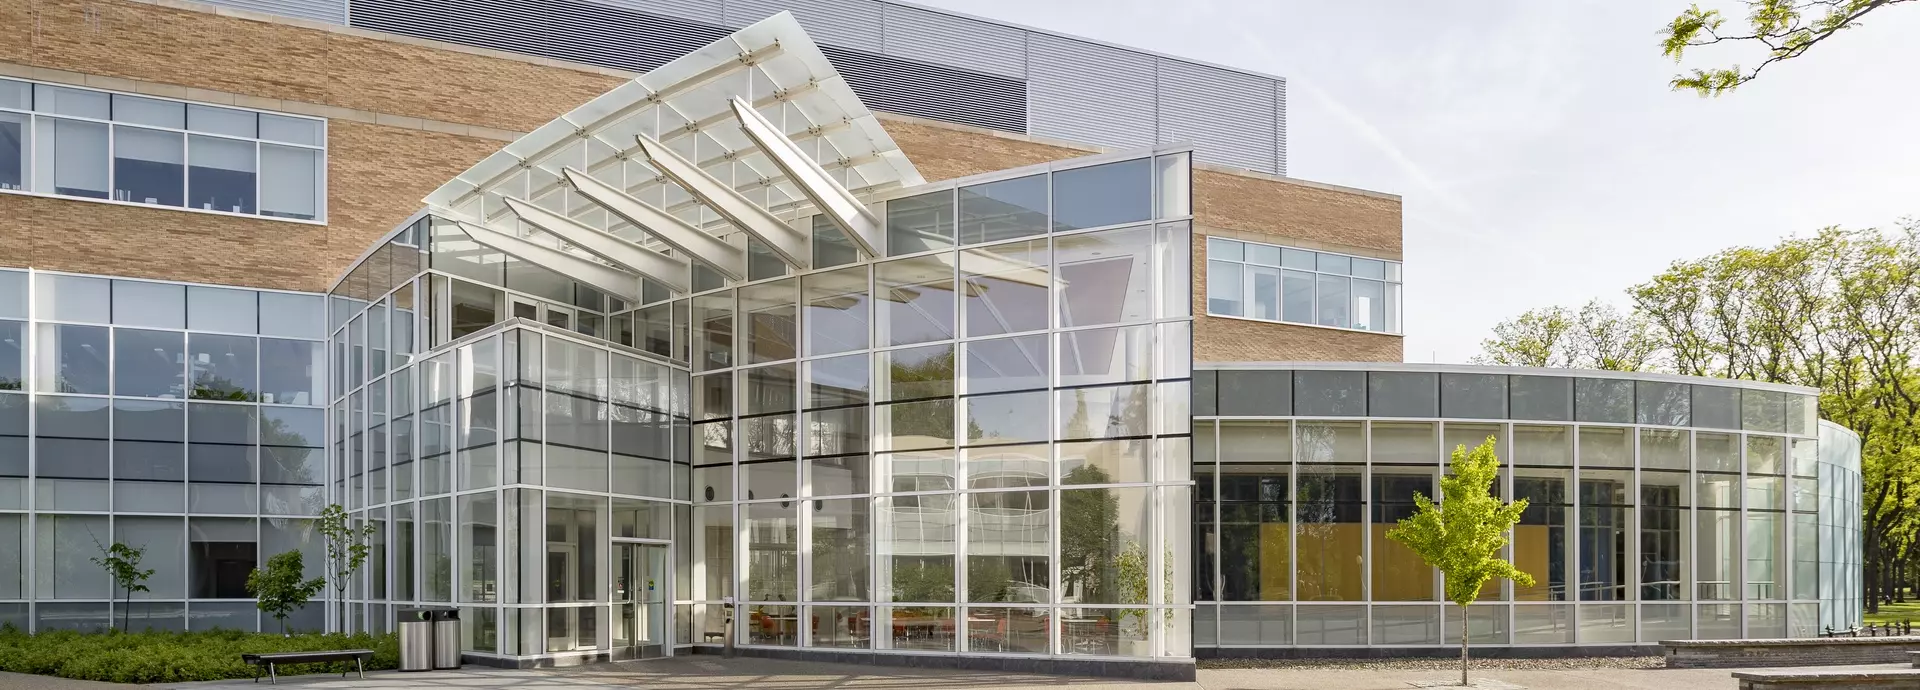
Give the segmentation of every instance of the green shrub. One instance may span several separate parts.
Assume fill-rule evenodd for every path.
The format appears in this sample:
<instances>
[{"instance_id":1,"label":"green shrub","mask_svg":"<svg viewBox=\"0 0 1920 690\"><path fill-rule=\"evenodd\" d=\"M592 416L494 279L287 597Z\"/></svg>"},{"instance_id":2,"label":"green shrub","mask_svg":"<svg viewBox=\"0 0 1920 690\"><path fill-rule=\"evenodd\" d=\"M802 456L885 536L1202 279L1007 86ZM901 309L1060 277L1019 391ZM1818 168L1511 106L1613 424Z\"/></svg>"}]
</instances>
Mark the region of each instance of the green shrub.
<instances>
[{"instance_id":1,"label":"green shrub","mask_svg":"<svg viewBox=\"0 0 1920 690\"><path fill-rule=\"evenodd\" d=\"M288 636L230 631L189 632L89 633L54 631L30 636L9 626L0 628L0 671L55 676L86 680L127 683L174 683L255 677L256 669L240 660L243 653L368 649L375 651L366 670L395 669L399 661L396 635L353 634L304 634ZM351 663L281 665L276 670L281 675L328 672L338 673L352 668Z\"/></svg>"}]
</instances>

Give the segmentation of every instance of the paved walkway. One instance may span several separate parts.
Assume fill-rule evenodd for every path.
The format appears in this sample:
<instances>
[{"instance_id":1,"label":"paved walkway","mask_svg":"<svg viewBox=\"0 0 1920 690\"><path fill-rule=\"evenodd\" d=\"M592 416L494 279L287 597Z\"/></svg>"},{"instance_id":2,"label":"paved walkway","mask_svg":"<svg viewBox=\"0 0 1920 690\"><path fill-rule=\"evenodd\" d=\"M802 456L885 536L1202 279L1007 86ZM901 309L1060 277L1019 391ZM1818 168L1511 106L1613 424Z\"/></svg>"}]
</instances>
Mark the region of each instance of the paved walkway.
<instances>
[{"instance_id":1,"label":"paved walkway","mask_svg":"<svg viewBox=\"0 0 1920 690\"><path fill-rule=\"evenodd\" d=\"M661 660L530 671L510 671L470 666L463 670L421 673L373 672L364 680L321 674L284 677L280 684L301 690L449 690L460 688L511 690L592 690L630 688L682 690L930 690L950 688L965 690L1104 690L1122 688L1161 690L1409 690L1421 684L1457 679L1457 670L1281 668L1273 669L1201 669L1195 683L1152 682L995 672L914 669L748 658L728 660L702 655ZM1529 688L1537 690L1733 690L1736 686L1728 669L1654 669L1576 668L1568 669L1475 669L1473 677L1490 688ZM0 672L0 690L124 690L137 687L177 690L230 690L271 687L242 680L173 685L134 686ZM1822 667L1832 669L1893 667L1884 665L1875 667Z\"/></svg>"},{"instance_id":2,"label":"paved walkway","mask_svg":"<svg viewBox=\"0 0 1920 690\"><path fill-rule=\"evenodd\" d=\"M1419 682L1457 679L1457 670L1349 669L1292 668L1276 669L1201 669L1196 683L1150 682L993 672L915 669L749 658L725 659L701 655L659 660L531 671L508 671L470 666L463 670L420 673L377 672L362 680L320 674L283 678L281 684L302 690L450 690L458 687L503 690L592 690L620 688L687 690L931 690L950 688L965 690L1103 690L1121 688L1169 690L1410 690ZM1488 680L1487 687L1514 687L1544 690L1733 690L1737 686L1726 669L1651 669L1577 668L1527 670L1475 669L1474 678ZM0 690L104 690L112 685L50 679L47 684L16 684L13 674L0 674ZM264 688L244 680L170 686L184 690L237 690L241 686Z\"/></svg>"}]
</instances>

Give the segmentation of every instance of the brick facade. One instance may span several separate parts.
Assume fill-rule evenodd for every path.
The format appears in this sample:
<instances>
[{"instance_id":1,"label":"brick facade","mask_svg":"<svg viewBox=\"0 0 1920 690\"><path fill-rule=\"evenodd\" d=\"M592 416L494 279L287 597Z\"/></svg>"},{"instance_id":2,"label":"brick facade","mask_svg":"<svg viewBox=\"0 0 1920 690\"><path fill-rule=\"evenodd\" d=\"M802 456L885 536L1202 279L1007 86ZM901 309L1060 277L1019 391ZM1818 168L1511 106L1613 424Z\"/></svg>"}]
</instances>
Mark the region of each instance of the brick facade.
<instances>
[{"instance_id":1,"label":"brick facade","mask_svg":"<svg viewBox=\"0 0 1920 690\"><path fill-rule=\"evenodd\" d=\"M501 136L527 131L632 77L617 71L240 12L169 0L0 0L0 72L145 93L329 117L327 226L0 194L0 265L284 289L322 290L375 240L419 208L423 195L502 146ZM1397 197L1202 167L1194 172L1197 231L1400 259L1400 204ZM1084 155L1099 149L883 114L883 125L928 180L940 180ZM1398 337L1204 317L1203 295L1196 294L1195 357L1200 360L1400 360ZM1193 279L1204 286L1205 256L1196 249Z\"/></svg>"}]
</instances>

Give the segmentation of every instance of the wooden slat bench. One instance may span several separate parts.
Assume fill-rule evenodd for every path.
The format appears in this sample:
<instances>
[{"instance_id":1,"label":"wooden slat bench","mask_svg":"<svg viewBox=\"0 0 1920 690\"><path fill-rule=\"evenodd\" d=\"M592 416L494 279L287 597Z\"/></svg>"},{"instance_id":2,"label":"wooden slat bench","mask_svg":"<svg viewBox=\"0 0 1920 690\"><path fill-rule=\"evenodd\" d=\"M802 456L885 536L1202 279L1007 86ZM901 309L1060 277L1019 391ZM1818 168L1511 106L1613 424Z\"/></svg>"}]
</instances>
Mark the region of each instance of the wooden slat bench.
<instances>
[{"instance_id":1,"label":"wooden slat bench","mask_svg":"<svg viewBox=\"0 0 1920 690\"><path fill-rule=\"evenodd\" d=\"M373 650L354 650L310 651L255 654L242 654L242 661L256 667L255 683L259 677L258 669L264 667L273 683L277 685L277 665L307 663L317 663L353 661L361 679L364 679L364 664L373 654ZM347 675L343 669L342 676Z\"/></svg>"},{"instance_id":2,"label":"wooden slat bench","mask_svg":"<svg viewBox=\"0 0 1920 690\"><path fill-rule=\"evenodd\" d=\"M1890 667L1862 669L1790 669L1742 671L1732 673L1740 690L1856 690L1886 688L1920 688L1920 669Z\"/></svg>"}]
</instances>

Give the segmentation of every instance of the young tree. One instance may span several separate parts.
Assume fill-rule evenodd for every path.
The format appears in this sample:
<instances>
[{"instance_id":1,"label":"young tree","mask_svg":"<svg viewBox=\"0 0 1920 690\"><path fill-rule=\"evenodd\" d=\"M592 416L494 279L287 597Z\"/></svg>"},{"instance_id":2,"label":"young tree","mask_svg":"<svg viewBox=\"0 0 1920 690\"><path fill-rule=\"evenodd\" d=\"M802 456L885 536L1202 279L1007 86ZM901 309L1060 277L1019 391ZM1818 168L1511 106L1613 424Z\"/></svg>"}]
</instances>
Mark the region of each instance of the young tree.
<instances>
[{"instance_id":1,"label":"young tree","mask_svg":"<svg viewBox=\"0 0 1920 690\"><path fill-rule=\"evenodd\" d=\"M335 602L346 601L347 587L355 573L364 565L370 554L369 540L377 530L377 525L369 520L357 525L352 524L344 508L338 504L331 504L322 513L317 523L317 529L325 541L331 581L336 594Z\"/></svg>"},{"instance_id":2,"label":"young tree","mask_svg":"<svg viewBox=\"0 0 1920 690\"><path fill-rule=\"evenodd\" d=\"M1670 85L1676 90L1692 90L1703 96L1724 94L1757 77L1762 69L1774 63L1798 57L1817 44L1844 30L1860 26L1865 15L1883 7L1911 2L1915 0L1746 0L1749 12L1744 26L1723 30L1726 19L1719 10L1704 10L1694 4L1661 29L1663 54L1678 62L1689 48L1726 43L1758 44L1766 48L1765 59L1752 69L1744 70L1738 65L1707 70L1693 69L1692 74L1675 76Z\"/></svg>"},{"instance_id":3,"label":"young tree","mask_svg":"<svg viewBox=\"0 0 1920 690\"><path fill-rule=\"evenodd\" d=\"M326 584L325 578L302 579L304 575L304 557L299 550L291 550L269 558L266 569L256 569L249 574L246 583L247 591L257 598L257 608L273 616L280 624L280 632L286 634L285 619L293 610L306 604L311 598L320 593Z\"/></svg>"},{"instance_id":4,"label":"young tree","mask_svg":"<svg viewBox=\"0 0 1920 690\"><path fill-rule=\"evenodd\" d=\"M1511 579L1521 586L1532 586L1534 579L1497 555L1509 543L1511 532L1529 503L1524 498L1507 504L1492 495L1491 486L1497 477L1499 462L1494 450L1495 439L1491 437L1469 453L1464 445L1456 447L1451 458L1451 474L1441 480L1443 502L1437 505L1427 496L1416 494L1416 513L1388 531L1386 537L1406 546L1444 574L1446 597L1462 609L1461 662L1461 685L1468 685L1468 611L1484 584L1495 578Z\"/></svg>"},{"instance_id":5,"label":"young tree","mask_svg":"<svg viewBox=\"0 0 1920 690\"><path fill-rule=\"evenodd\" d=\"M143 583L156 572L152 569L140 570L139 566L144 554L145 549L132 547L122 542L115 542L109 547L101 547L101 557L91 558L92 562L106 569L117 585L124 593L124 603L122 607L122 617L121 632L127 632L131 595L135 592L146 592L151 590Z\"/></svg>"}]
</instances>

